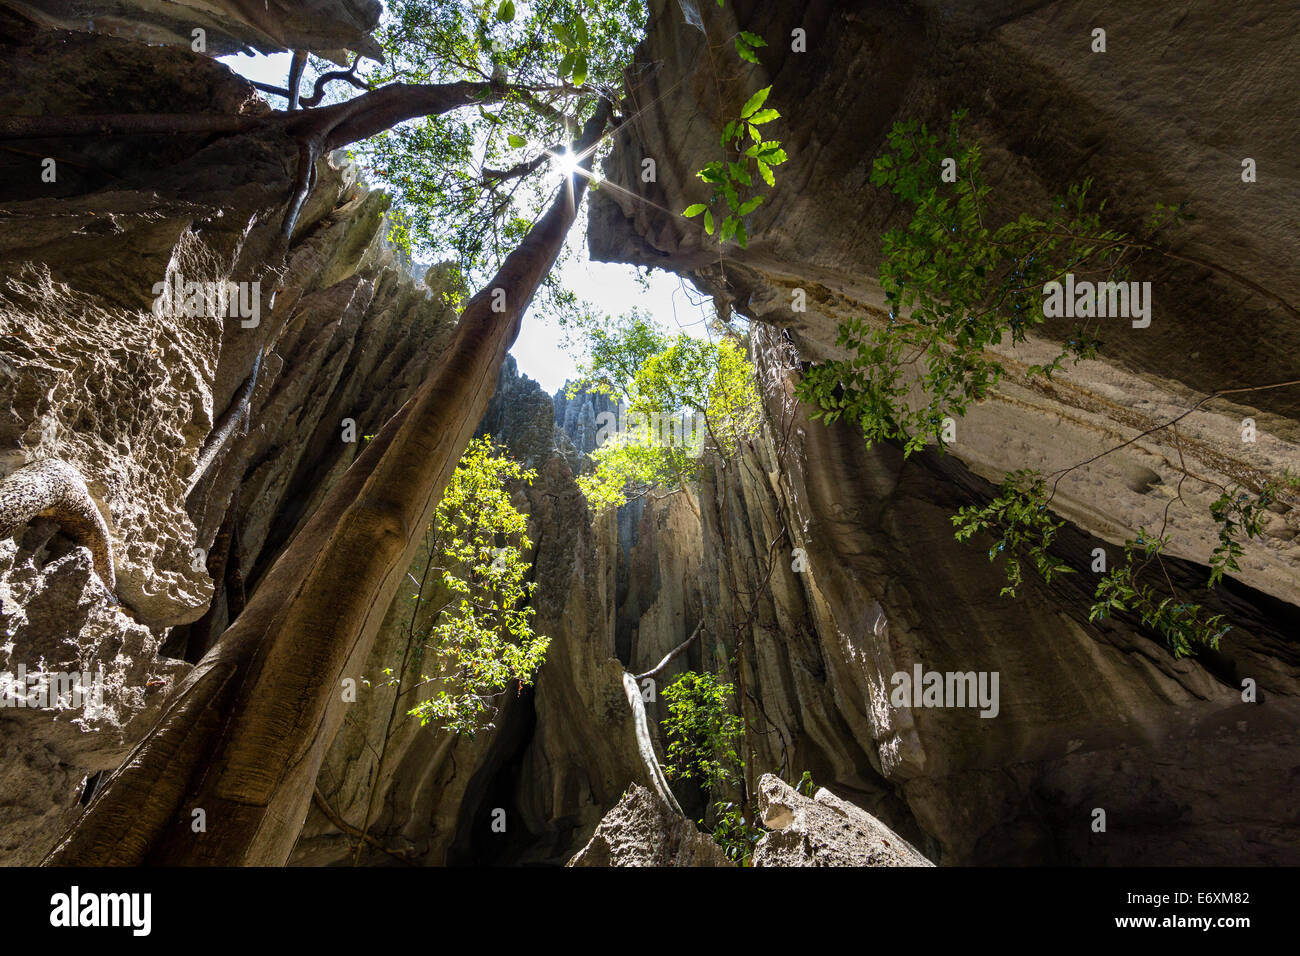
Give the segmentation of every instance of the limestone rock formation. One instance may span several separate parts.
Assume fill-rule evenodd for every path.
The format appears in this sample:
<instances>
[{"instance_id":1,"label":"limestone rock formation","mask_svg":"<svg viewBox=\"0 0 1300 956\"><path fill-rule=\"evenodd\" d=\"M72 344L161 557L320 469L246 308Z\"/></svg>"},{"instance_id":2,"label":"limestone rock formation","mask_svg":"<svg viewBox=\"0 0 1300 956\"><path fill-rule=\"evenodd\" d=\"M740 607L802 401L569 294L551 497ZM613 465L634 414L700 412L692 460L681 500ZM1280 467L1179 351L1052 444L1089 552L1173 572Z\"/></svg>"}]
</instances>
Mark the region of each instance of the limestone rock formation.
<instances>
[{"instance_id":1,"label":"limestone rock formation","mask_svg":"<svg viewBox=\"0 0 1300 956\"><path fill-rule=\"evenodd\" d=\"M1285 310L1195 262L1216 260L1294 303L1300 295L1291 255L1300 139L1287 105L1299 83L1295 9L1262 1L1222 32L1209 12L1107 8L1112 55L1083 54L1091 21L1083 4L726 3L655 1L606 169L612 187L593 194L589 241L596 256L675 270L746 319L768 421L761 436L691 489L592 516L575 483L612 407L606 396L549 396L507 362L480 426L539 476L513 495L529 517L537 630L553 641L534 688L507 696L490 732L458 739L408 719L383 671L400 668L414 631L409 594L394 600L370 655L357 663L358 697L327 750L293 864L471 863L717 865L720 851L689 822L709 811L702 794L678 788L689 819L669 818L647 792L621 676L649 669L693 632L701 637L656 680L659 691L684 670L725 672L743 645L746 714L754 728L752 772L771 827L756 862L968 864L1300 863L1300 835L1288 780L1300 771L1300 517L1278 505L1232 575L1204 601L1234 624L1220 651L1180 661L1135 620L1088 621L1091 575L1028 581L1016 602L999 598L1000 568L951 536L954 510L987 499L1004 470L1061 468L1134 439L1061 482L1062 555L1078 569L1158 518L1176 496L1182 465L1223 484L1300 469L1300 403L1293 388L1209 398L1218 389L1294 378L1300 328ZM209 648L366 443L416 390L453 330L462 280L450 266L413 267L386 239L387 202L341 154L322 159L282 264L271 257L298 156L287 138L266 132L225 137L97 137L0 151L0 478L60 461L85 484L76 506L95 535L42 510L0 523L0 673L104 673L103 707L92 712L45 705L0 709L0 863L33 863L152 723L165 696ZM881 235L905 214L867 181L870 162L894 119L937 121L966 105L992 179L1033 204L1088 175L1129 220L1161 201L1188 199L1202 217L1179 239L1184 261L1138 260L1160 293L1149 329L1115 328L1101 355L1044 383L1023 374L1066 330L1055 328L1004 357L1010 373L993 397L961 420L950 455L867 446L849 424L821 425L792 396L803 366L837 354L836 329L844 317L888 315L876 282ZM209 30L210 53L244 47L368 51L374 2L161 4L0 3L0 116L178 112L255 116L269 109L248 83L187 48L191 21ZM675 211L704 197L694 172L713 157L719 128L754 88L771 83L790 162L754 220L749 248L719 251ZM916 669L1000 677L996 713L898 704L891 683ZM1188 483L1171 529L1171 585L1198 587L1215 534L1205 485ZM179 279L260 287L257 316L187 314L154 291ZM743 27L770 38L760 63L711 75L705 47ZM806 771L828 787L809 801L778 782ZM59 179L36 190L45 148L58 157ZM1258 159L1259 183L1239 181L1241 157ZM652 732L666 711L654 695L645 702ZM805 29L809 53L775 41ZM1107 810L1108 832L1090 830L1095 808ZM657 158L657 181L640 177L644 157ZM1257 422L1257 441L1241 441L1244 418ZM807 292L808 312L793 311L792 290ZM1172 431L1159 425L1204 400Z\"/></svg>"},{"instance_id":2,"label":"limestone rock formation","mask_svg":"<svg viewBox=\"0 0 1300 956\"><path fill-rule=\"evenodd\" d=\"M35 864L69 819L69 812L102 772L114 769L155 717L170 688L191 669L185 662L159 656L160 638L111 601L94 570L91 553L61 533L58 522L43 518L34 520L20 535L0 542L0 736L4 737L0 792L0 859L9 864Z\"/></svg>"},{"instance_id":3,"label":"limestone rock formation","mask_svg":"<svg viewBox=\"0 0 1300 956\"><path fill-rule=\"evenodd\" d=\"M733 866L709 834L703 833L688 819L675 814L648 789L634 785L601 821L591 839L566 865L576 867L640 866L644 867L717 866Z\"/></svg>"},{"instance_id":4,"label":"limestone rock formation","mask_svg":"<svg viewBox=\"0 0 1300 956\"><path fill-rule=\"evenodd\" d=\"M796 866L934 866L897 834L866 812L820 787L812 798L803 795L774 775L766 774L759 780L757 794L762 823L770 832L761 838L754 849L752 865L756 867Z\"/></svg>"},{"instance_id":5,"label":"limestone rock formation","mask_svg":"<svg viewBox=\"0 0 1300 956\"><path fill-rule=\"evenodd\" d=\"M9 766L0 789L4 846L25 863L40 859L80 799L88 776L114 768L151 721L163 696L225 627L231 603L256 586L263 570L372 434L409 397L455 320L442 295L461 287L455 272L435 266L418 282L386 239L387 196L369 191L342 155L321 162L283 273L267 274L260 264L277 226L293 168L256 139L204 148L175 142L163 163L156 144L100 140L80 146L84 162L60 162L59 198L8 198L0 212L0 452L5 475L29 463L58 461L81 476L108 532L117 586L116 598L91 571L101 556L72 538L67 525L41 517L0 543L0 597L3 601L0 670L106 671L106 701L94 718L54 708L0 710L9 747L20 745L26 774ZM50 112L111 112L117 109L238 109L258 103L247 84L213 61L106 37L41 33L7 36L1 112L22 113L24 90L40 90ZM192 282L262 282L257 317L188 315L156 294L178 276ZM195 471L211 436L252 378L254 385L242 427L199 474ZM111 188L75 171L115 167ZM101 78L121 76L123 83L79 83L91 63ZM32 787L37 767L58 768L44 786ZM216 573L220 538L235 552Z\"/></svg>"},{"instance_id":6,"label":"limestone rock formation","mask_svg":"<svg viewBox=\"0 0 1300 956\"><path fill-rule=\"evenodd\" d=\"M870 168L894 120L917 119L942 127L953 109L968 108L967 130L982 144L988 181L1030 209L1088 176L1130 232L1161 202L1186 201L1198 219L1177 237L1179 255L1222 265L1291 303L1292 312L1211 270L1185 261L1143 257L1137 269L1157 290L1151 327L1107 326L1099 359L1063 369L1050 383L1024 374L1071 330L1068 320L1014 350L1001 347L1009 373L994 397L962 417L951 453L988 480L1027 466L1047 473L1081 462L1181 413L1217 389L1291 381L1300 340L1294 305L1300 297L1300 278L1286 266L1298 188L1293 161L1300 135L1271 105L1300 82L1300 68L1288 51L1300 14L1285 2L1258 4L1250 17L1230 30L1214 28L1215 4L1192 16L1170 9L1155 26L1138 8L1106 12L1107 36L1122 38L1123 54L1087 52L1094 17L1086 4L995 4L960 13L944 3L698 5L708 34L688 22L675 0L654 0L646 38L629 73L629 122L621 127L604 172L618 187L592 197L592 257L678 271L746 316L785 331L805 363L843 355L836 342L839 323L855 315L881 324L890 311L876 282L882 233L905 223L903 207L869 182ZM1228 396L1205 404L1179 422L1179 441L1163 429L1064 477L1053 506L1071 521L1115 545L1141 526L1156 527L1176 485L1180 456L1196 474L1226 484L1300 470L1300 388ZM696 220L672 214L709 196L694 172L716 157L718 132L754 89L771 84L783 118L769 127L791 155L769 200L751 217L749 247L728 246L722 259ZM1282 600L1293 600L1300 568L1295 511L1269 519L1267 535L1248 544L1239 579ZM1181 488L1189 506L1169 528L1172 554L1203 561L1216 541L1208 484ZM739 28L771 39L761 65L729 65L718 77L706 47ZM1278 171L1268 182L1242 183L1241 160L1262 152ZM656 159L657 180L646 184L640 174L644 158ZM785 42L796 28L806 33L806 53ZM1258 425L1257 441L1241 439L1246 417ZM807 311L794 311L794 289L806 292Z\"/></svg>"},{"instance_id":7,"label":"limestone rock formation","mask_svg":"<svg viewBox=\"0 0 1300 956\"><path fill-rule=\"evenodd\" d=\"M309 816L293 860L295 864L331 864L352 860L354 832L368 816L373 843L361 853L364 862L385 863L396 857L427 864L466 862L563 863L585 840L628 783L643 779L610 621L618 617L616 525L611 516L593 522L568 464L574 448L557 422L551 398L507 360L479 430L504 446L513 457L538 471L536 482L515 489L515 505L529 515L536 632L551 638L547 659L534 686L518 696L508 695L489 733L457 738L403 716L414 704L414 693L404 691L393 722L395 690L380 674L385 667L398 668L413 633L410 594L395 600L368 661L358 701L333 744L316 785L321 795ZM492 811L506 811L506 834L492 830ZM419 676L410 669L404 687L413 687ZM418 557L411 575L418 580L424 568ZM382 772L375 754L385 753Z\"/></svg>"},{"instance_id":8,"label":"limestone rock formation","mask_svg":"<svg viewBox=\"0 0 1300 956\"><path fill-rule=\"evenodd\" d=\"M46 27L101 33L149 43L193 48L196 28L206 32L203 52L218 55L254 50L266 53L287 50L311 51L326 55L334 51L354 50L378 58L380 49L370 34L379 22L381 6L378 0L308 0L304 2L229 0L60 0L8 0L4 3Z\"/></svg>"},{"instance_id":9,"label":"limestone rock formation","mask_svg":"<svg viewBox=\"0 0 1300 956\"><path fill-rule=\"evenodd\" d=\"M1283 308L1188 262L1142 261L1161 297L1150 329L1114 329L1101 356L1043 384L1023 377L1060 329L1015 351L998 394L963 417L948 456L866 447L850 424L820 425L790 398L801 363L837 356L836 327L850 315L882 322L888 310L874 281L882 232L903 222L903 210L867 182L870 165L895 119L942 123L953 108L967 107L993 181L1029 204L1092 175L1121 210L1145 210L1175 194L1203 211L1179 252L1228 264L1294 304L1297 276L1279 269L1294 179L1281 173L1265 192L1241 193L1239 157L1266 148L1278 163L1297 133L1269 109L1241 111L1208 91L1250 75L1250 99L1261 104L1295 85L1294 66L1270 58L1280 41L1262 19L1230 34L1175 17L1158 32L1138 12L1116 13L1107 28L1145 54L1088 60L1088 18L1079 5L1017 6L957 14L948 5L698 5L707 33L659 0L629 79L628 116L604 170L616 187L595 195L589 236L593 257L676 270L751 320L770 426L765 441L701 488L703 597L709 616L702 667L717 670L738 633L751 641L749 686L761 711L758 765L788 777L807 768L942 863L1295 861L1300 837L1275 793L1249 780L1297 765L1296 512L1283 506L1249 547L1236 580L1205 599L1235 624L1221 651L1179 661L1131 620L1088 622L1093 579L1082 573L1000 600L1000 570L976 549L954 542L950 517L960 505L989 500L990 480L1027 465L1047 472L1120 448L1063 479L1054 507L1072 522L1062 543L1074 568L1161 520L1182 467L1225 485L1279 475L1298 464L1296 388L1207 400L1216 388L1288 380L1296 325ZM771 198L753 217L748 250L729 245L721 258L694 221L670 214L708 196L693 173L716 156L716 132L755 88L769 84L785 118L771 127L790 153ZM1001 675L1001 710L993 720L966 708L900 708L891 699L891 679L914 669ZM1196 589L1215 539L1208 486L1188 482L1170 534L1175 586ZM761 62L712 77L705 46L742 28L775 39L798 28L807 31L808 54L776 41ZM1123 833L1090 834L1085 818L1097 806L1126 821ZM737 621L728 596L733 572L757 604ZM1246 678L1267 689L1263 704L1242 701ZM1204 400L1177 427L1143 434ZM638 175L645 156L657 159L655 183ZM1259 424L1258 441L1241 441L1245 417ZM792 290L806 291L808 311L794 312ZM1116 84L1150 91L1136 100L1118 94ZM1185 130L1222 131L1213 146Z\"/></svg>"}]
</instances>

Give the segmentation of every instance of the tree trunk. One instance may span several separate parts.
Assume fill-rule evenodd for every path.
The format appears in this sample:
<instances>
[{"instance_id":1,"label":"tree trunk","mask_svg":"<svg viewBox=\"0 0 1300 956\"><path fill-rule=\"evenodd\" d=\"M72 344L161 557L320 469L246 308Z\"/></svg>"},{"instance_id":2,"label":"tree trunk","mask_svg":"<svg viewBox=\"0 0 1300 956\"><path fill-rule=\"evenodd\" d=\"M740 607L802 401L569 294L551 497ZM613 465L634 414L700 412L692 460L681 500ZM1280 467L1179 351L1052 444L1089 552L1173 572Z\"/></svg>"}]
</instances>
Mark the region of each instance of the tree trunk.
<instances>
[{"instance_id":1,"label":"tree trunk","mask_svg":"<svg viewBox=\"0 0 1300 956\"><path fill-rule=\"evenodd\" d=\"M486 287L469 301L452 340L414 397L384 426L276 561L244 611L177 690L159 722L129 756L45 861L46 865L137 865L142 864L283 865L290 855L309 806L318 769L344 714L343 678L358 678L376 633L414 556L421 535L493 392L499 368L519 332L522 316L562 248L587 182L576 174ZM610 113L603 100L575 148L584 153L599 141Z\"/></svg>"}]
</instances>

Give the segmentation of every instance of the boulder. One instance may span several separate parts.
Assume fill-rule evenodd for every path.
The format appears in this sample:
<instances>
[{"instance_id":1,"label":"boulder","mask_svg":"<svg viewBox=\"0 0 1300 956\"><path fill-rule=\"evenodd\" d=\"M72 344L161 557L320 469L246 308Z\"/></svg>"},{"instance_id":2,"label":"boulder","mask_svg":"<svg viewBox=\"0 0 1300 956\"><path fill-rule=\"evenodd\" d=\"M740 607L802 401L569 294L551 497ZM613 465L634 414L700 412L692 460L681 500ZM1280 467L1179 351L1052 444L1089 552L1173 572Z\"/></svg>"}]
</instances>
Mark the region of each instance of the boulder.
<instances>
[{"instance_id":1,"label":"boulder","mask_svg":"<svg viewBox=\"0 0 1300 956\"><path fill-rule=\"evenodd\" d=\"M576 867L633 866L672 867L701 866L732 866L721 849L708 834L702 832L687 818L678 816L648 789L634 784L615 807L602 819L591 839L566 865Z\"/></svg>"},{"instance_id":2,"label":"boulder","mask_svg":"<svg viewBox=\"0 0 1300 956\"><path fill-rule=\"evenodd\" d=\"M791 867L934 866L932 862L872 815L821 788L809 799L773 774L766 774L759 780L758 803L763 825L771 830L756 846L751 863L756 867Z\"/></svg>"}]
</instances>

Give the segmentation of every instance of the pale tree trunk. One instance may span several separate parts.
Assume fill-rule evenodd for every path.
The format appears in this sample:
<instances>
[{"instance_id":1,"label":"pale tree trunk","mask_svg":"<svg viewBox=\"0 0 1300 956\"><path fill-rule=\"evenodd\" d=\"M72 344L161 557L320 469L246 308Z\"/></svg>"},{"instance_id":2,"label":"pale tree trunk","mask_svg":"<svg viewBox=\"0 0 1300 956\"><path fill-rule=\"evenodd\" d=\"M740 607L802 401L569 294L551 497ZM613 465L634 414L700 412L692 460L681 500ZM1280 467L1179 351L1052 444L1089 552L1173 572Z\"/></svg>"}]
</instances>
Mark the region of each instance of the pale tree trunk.
<instances>
[{"instance_id":1,"label":"pale tree trunk","mask_svg":"<svg viewBox=\"0 0 1300 956\"><path fill-rule=\"evenodd\" d=\"M554 262L573 223L587 180L576 174L490 282L467 304L452 340L412 399L384 426L276 561L239 617L173 695L162 718L116 772L46 860L46 865L137 865L141 864L282 865L287 861L308 810L321 761L344 716L341 684L346 676L356 677L413 557L424 529L494 390L499 369L519 330L522 316ZM574 148L584 153L600 140L610 112L603 101ZM201 809L207 832L194 832Z\"/></svg>"}]
</instances>

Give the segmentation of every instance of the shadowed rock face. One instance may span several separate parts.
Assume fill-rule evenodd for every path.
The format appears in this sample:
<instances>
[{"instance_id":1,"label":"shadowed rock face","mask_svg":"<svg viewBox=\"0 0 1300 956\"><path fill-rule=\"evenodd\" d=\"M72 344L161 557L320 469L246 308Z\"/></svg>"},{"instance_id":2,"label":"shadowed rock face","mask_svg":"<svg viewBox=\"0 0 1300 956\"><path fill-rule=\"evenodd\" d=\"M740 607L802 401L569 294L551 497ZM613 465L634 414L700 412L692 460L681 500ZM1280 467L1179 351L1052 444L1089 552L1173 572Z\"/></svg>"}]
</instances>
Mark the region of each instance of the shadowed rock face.
<instances>
[{"instance_id":1,"label":"shadowed rock face","mask_svg":"<svg viewBox=\"0 0 1300 956\"><path fill-rule=\"evenodd\" d=\"M867 183L871 161L895 119L943 123L950 110L967 106L992 182L1028 207L1088 175L1128 229L1157 202L1186 199L1202 218L1178 238L1178 250L1234 269L1293 302L1300 294L1294 270L1281 269L1297 193L1294 127L1270 106L1296 84L1294 61L1267 23L1296 16L1282 5L1263 5L1235 30L1214 29L1228 8L1169 14L1157 30L1146 12L1005 3L964 14L945 4L700 4L709 38L732 36L738 27L767 37L761 68L736 63L728 45L710 39L684 21L675 3L653 3L649 34L630 73L626 111L606 173L621 188L594 195L589 239L594 257L676 270L753 320L770 421L793 419L789 441L772 440L702 489L706 606L715 609L714 634L733 634L722 580L729 555L748 588L761 587L751 683L771 726L759 744L760 764L795 779L805 768L946 863L1297 861L1300 836L1272 783L1297 769L1295 512L1278 513L1250 547L1237 581L1207 599L1236 624L1219 653L1180 661L1128 623L1086 621L1094 576L1031 584L1015 602L997 598L1004 580L978 548L955 544L949 517L962 505L988 499L988 480L1025 466L1052 473L1175 416L1214 389L1294 379L1295 322L1281 309L1189 264L1144 259L1137 269L1157 289L1150 329L1115 328L1099 360L1068 369L1048 387L1023 378L1057 329L1008 357L1008 377L995 396L958 422L957 439L945 458L927 453L906 461L889 447L868 450L851 427L810 422L804 411L782 412L798 363L836 356L836 326L858 314L876 322L886 313L873 277L880 263L880 234L905 220L894 201ZM1089 567L1092 552L1157 526L1179 477L1180 452L1197 475L1222 483L1278 475L1297 464L1297 389L1212 401L1179 422L1179 449L1168 429L1076 471L1061 483L1055 506L1074 524L1062 546L1076 569ZM697 222L665 213L708 198L693 172L715 157L717 131L755 89L770 84L784 119L767 127L791 152L769 201L751 218L749 250L729 246L721 258ZM890 701L891 679L917 665L940 672L999 672L1001 705L997 718L981 718L974 709L901 707ZM1172 526L1175 583L1198 595L1215 537L1208 504L1219 493L1188 481ZM1266 191L1241 183L1241 157L1271 154L1275 173ZM1107 28L1111 53L1087 53L1093 20ZM1254 108L1240 111L1211 90L1237 87ZM1242 702L1245 678L1268 687L1264 704ZM808 54L792 53L782 38L807 30ZM1242 443L1242 418L1260 423L1261 437ZM808 312L792 312L792 289L807 291ZM1090 830L1093 809L1106 809L1109 829ZM657 182L642 183L642 158L653 157Z\"/></svg>"},{"instance_id":2,"label":"shadowed rock face","mask_svg":"<svg viewBox=\"0 0 1300 956\"><path fill-rule=\"evenodd\" d=\"M214 56L254 50L266 53L288 50L312 51L326 56L334 51L354 50L372 56L380 52L370 33L378 24L382 7L378 0L197 0L7 0L2 5L17 10L48 28L102 33L148 43L192 48L195 28L205 30L206 52Z\"/></svg>"},{"instance_id":3,"label":"shadowed rock face","mask_svg":"<svg viewBox=\"0 0 1300 956\"><path fill-rule=\"evenodd\" d=\"M804 796L780 779L767 773L758 781L757 800L763 824L770 832L759 840L753 852L753 867L821 866L826 867L934 866L898 835L869 814L821 788L811 797Z\"/></svg>"},{"instance_id":4,"label":"shadowed rock face","mask_svg":"<svg viewBox=\"0 0 1300 956\"><path fill-rule=\"evenodd\" d=\"M837 329L850 316L880 322L889 312L876 282L883 232L906 223L904 207L867 180L894 121L914 118L942 128L953 109L969 109L963 132L983 144L986 176L1009 217L1035 209L1088 176L1120 227L1135 232L1159 203L1186 202L1197 219L1169 238L1178 254L1222 265L1294 304L1300 300L1300 279L1289 263L1300 198L1300 132L1280 106L1300 81L1293 30L1279 36L1277 25L1300 26L1300 15L1289 3L1255 3L1247 15L1226 3L1151 12L1121 5L1000 3L965 12L949 4L888 2L699 5L708 34L684 22L677 3L657 0L627 85L626 114L604 172L617 187L592 196L592 257L659 267L685 274L745 315L787 331L804 362L838 355ZM1121 319L1103 329L1101 359L1066 368L1049 383L1024 376L1072 326L1068 319L1016 350L1001 349L1009 374L995 396L962 419L951 451L977 473L997 483L1006 472L1027 467L1049 473L1076 464L1176 416L1214 390L1295 380L1300 321L1282 308L1205 268L1148 254L1136 261L1133 276L1154 284L1151 327L1137 330ZM1181 453L1191 471L1214 482L1254 482L1300 468L1300 388L1289 387L1214 400L1179 422ZM710 196L694 172L717 157L717 134L754 90L770 84L782 119L765 127L791 154L766 202L749 218L749 247L718 249L696 220L671 214ZM1054 503L1061 514L1110 542L1120 543L1140 526L1157 527L1178 482L1180 450L1166 429L1064 477ZM1296 513L1272 517L1265 537L1249 544L1239 579L1284 600L1294 601L1300 570ZM1188 504L1169 528L1172 553L1203 562L1218 540L1208 511L1218 489L1192 481L1180 489ZM726 41L739 27L768 38L759 67L740 63ZM1272 174L1248 185L1240 180L1245 156L1269 165ZM1109 53L1090 53L1091 29L1107 29ZM790 51L794 29L806 31L807 53ZM1242 422L1255 418L1260 437L1243 443ZM641 181L644 158L656 160L656 182ZM795 288L806 292L807 312L793 312Z\"/></svg>"}]
</instances>

